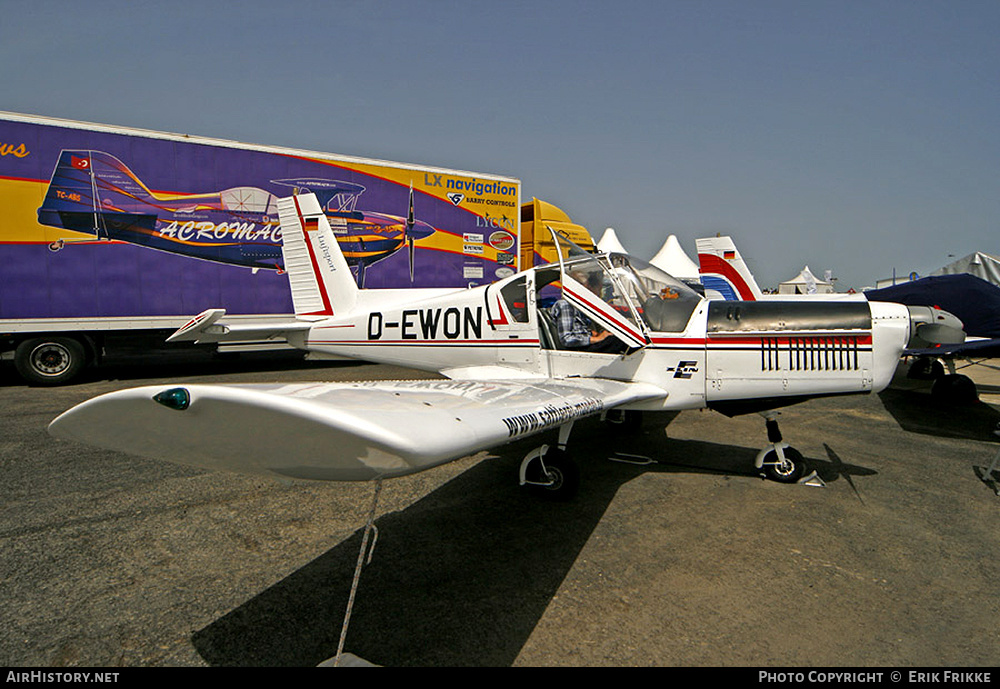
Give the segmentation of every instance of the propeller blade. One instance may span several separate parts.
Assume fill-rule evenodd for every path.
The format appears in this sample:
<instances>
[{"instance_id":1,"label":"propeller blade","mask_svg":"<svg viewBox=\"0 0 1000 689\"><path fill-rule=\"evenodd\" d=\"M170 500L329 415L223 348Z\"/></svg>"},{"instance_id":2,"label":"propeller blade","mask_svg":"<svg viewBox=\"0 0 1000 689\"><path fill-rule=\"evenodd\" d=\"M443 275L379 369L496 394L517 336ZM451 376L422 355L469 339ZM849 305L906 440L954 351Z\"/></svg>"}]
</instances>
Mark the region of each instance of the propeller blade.
<instances>
[{"instance_id":1,"label":"propeller blade","mask_svg":"<svg viewBox=\"0 0 1000 689\"><path fill-rule=\"evenodd\" d=\"M411 181L409 191L409 206L405 234L408 247L409 269L411 284L414 280L414 255L415 251L413 229L415 225L414 200L414 194L412 182Z\"/></svg>"},{"instance_id":2,"label":"propeller blade","mask_svg":"<svg viewBox=\"0 0 1000 689\"><path fill-rule=\"evenodd\" d=\"M414 241L412 237L408 237L408 242L409 268L411 284L414 280Z\"/></svg>"},{"instance_id":3,"label":"propeller blade","mask_svg":"<svg viewBox=\"0 0 1000 689\"><path fill-rule=\"evenodd\" d=\"M409 190L409 206L407 220L407 233L410 232L415 224L414 203L414 194L413 187L411 182Z\"/></svg>"}]
</instances>

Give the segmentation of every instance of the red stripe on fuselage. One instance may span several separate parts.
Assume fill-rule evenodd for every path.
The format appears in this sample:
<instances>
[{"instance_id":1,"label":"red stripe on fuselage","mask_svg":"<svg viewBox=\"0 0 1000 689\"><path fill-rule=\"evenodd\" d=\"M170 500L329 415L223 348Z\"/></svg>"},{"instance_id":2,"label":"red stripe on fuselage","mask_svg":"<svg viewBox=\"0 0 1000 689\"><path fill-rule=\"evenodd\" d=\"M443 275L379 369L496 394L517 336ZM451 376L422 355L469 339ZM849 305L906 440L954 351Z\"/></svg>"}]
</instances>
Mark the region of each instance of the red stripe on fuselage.
<instances>
[{"instance_id":1,"label":"red stripe on fuselage","mask_svg":"<svg viewBox=\"0 0 1000 689\"><path fill-rule=\"evenodd\" d=\"M373 340L325 340L309 339L306 344L316 344L336 346L404 345L411 346L478 346L502 348L515 348L536 347L540 345L540 341L527 339L521 340L412 340L389 340L385 339Z\"/></svg>"},{"instance_id":2,"label":"red stripe on fuselage","mask_svg":"<svg viewBox=\"0 0 1000 689\"><path fill-rule=\"evenodd\" d=\"M781 345L796 344L804 342L836 340L847 341L856 345L871 345L873 341L871 336L839 335L798 335L776 336L765 335L746 337L710 336L706 343L710 345L732 344L739 345L759 345L764 341Z\"/></svg>"},{"instance_id":3,"label":"red stripe on fuselage","mask_svg":"<svg viewBox=\"0 0 1000 689\"><path fill-rule=\"evenodd\" d=\"M497 295L497 305L499 310L500 316L503 320L497 319L491 319L490 322L491 325L508 325L510 321L508 321L502 304L499 295Z\"/></svg>"}]
</instances>

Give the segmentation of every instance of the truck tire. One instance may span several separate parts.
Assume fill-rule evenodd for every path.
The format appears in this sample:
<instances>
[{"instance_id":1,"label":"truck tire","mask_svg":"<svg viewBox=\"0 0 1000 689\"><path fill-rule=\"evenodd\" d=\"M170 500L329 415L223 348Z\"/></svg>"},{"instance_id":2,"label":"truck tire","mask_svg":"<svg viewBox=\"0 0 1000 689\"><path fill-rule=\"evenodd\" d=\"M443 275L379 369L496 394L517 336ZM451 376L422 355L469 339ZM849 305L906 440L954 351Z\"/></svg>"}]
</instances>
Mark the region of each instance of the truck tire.
<instances>
[{"instance_id":1,"label":"truck tire","mask_svg":"<svg viewBox=\"0 0 1000 689\"><path fill-rule=\"evenodd\" d=\"M25 340L16 347L14 361L15 367L19 374L32 384L46 386L56 386L66 384L76 377L86 364L86 352L81 342L71 337L42 337Z\"/></svg>"}]
</instances>

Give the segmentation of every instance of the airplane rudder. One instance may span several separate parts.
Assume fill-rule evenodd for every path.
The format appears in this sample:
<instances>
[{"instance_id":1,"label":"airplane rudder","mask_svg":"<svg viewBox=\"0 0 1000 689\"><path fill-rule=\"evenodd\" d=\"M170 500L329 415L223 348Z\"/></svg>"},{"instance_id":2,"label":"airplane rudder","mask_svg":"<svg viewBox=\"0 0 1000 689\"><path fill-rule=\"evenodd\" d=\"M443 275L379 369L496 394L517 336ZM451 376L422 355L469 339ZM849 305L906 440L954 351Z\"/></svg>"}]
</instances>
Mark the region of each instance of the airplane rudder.
<instances>
[{"instance_id":1,"label":"airplane rudder","mask_svg":"<svg viewBox=\"0 0 1000 689\"><path fill-rule=\"evenodd\" d=\"M292 291L293 301L297 315L343 315L353 309L357 296L357 286L324 211L313 193L279 199L278 205L283 241L282 252Z\"/></svg>"},{"instance_id":2,"label":"airplane rudder","mask_svg":"<svg viewBox=\"0 0 1000 689\"><path fill-rule=\"evenodd\" d=\"M359 289L328 218L315 196L311 196L317 212L315 217L316 223L315 243L318 254L322 257L320 264L323 274L323 283L331 306L336 316L352 311L355 306Z\"/></svg>"},{"instance_id":3,"label":"airplane rudder","mask_svg":"<svg viewBox=\"0 0 1000 689\"><path fill-rule=\"evenodd\" d=\"M75 193L92 202L95 190L100 186L102 199L113 198L113 205L121 207L150 202L156 197L122 160L106 152L98 150L64 149L60 153L50 182L49 195L57 189L62 192L62 198L69 198L66 193Z\"/></svg>"},{"instance_id":4,"label":"airplane rudder","mask_svg":"<svg viewBox=\"0 0 1000 689\"><path fill-rule=\"evenodd\" d=\"M762 293L753 275L736 246L731 237L726 236L723 239L727 240L722 249L724 258L732 265L743 280L743 285L741 285L741 295L744 300L759 300L762 295Z\"/></svg>"},{"instance_id":5,"label":"airplane rudder","mask_svg":"<svg viewBox=\"0 0 1000 689\"><path fill-rule=\"evenodd\" d=\"M92 196L92 171L93 163L90 151L74 150L63 150L57 160L50 182L49 193L53 194L56 187L63 192L85 191L88 199ZM59 198L65 198L64 192Z\"/></svg>"},{"instance_id":6,"label":"airplane rudder","mask_svg":"<svg viewBox=\"0 0 1000 689\"><path fill-rule=\"evenodd\" d=\"M727 299L751 301L757 300L763 295L748 267L730 236L719 235L715 237L696 239L699 262L699 271L704 287L719 290Z\"/></svg>"}]
</instances>

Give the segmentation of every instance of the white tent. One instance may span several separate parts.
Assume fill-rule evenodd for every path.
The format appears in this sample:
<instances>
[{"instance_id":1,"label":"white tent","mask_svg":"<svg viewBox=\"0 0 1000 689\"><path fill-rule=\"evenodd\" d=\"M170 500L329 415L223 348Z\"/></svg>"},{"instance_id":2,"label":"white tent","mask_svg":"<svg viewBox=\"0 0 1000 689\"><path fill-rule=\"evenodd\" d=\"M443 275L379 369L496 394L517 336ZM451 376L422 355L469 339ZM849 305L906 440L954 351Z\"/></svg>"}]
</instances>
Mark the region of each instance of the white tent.
<instances>
[{"instance_id":1,"label":"white tent","mask_svg":"<svg viewBox=\"0 0 1000 689\"><path fill-rule=\"evenodd\" d=\"M816 278L807 265L794 279L780 283L778 290L778 294L821 294L834 293L834 289L832 283Z\"/></svg>"},{"instance_id":2,"label":"white tent","mask_svg":"<svg viewBox=\"0 0 1000 689\"><path fill-rule=\"evenodd\" d=\"M965 256L929 274L933 276L968 273L994 284L1000 285L1000 258L981 252L977 252Z\"/></svg>"},{"instance_id":3,"label":"white tent","mask_svg":"<svg viewBox=\"0 0 1000 689\"><path fill-rule=\"evenodd\" d=\"M667 238L660 250L650 261L650 263L678 279L699 279L699 266L692 261L684 251L675 235L671 234Z\"/></svg>"},{"instance_id":4,"label":"white tent","mask_svg":"<svg viewBox=\"0 0 1000 689\"><path fill-rule=\"evenodd\" d=\"M596 245L599 252L606 253L618 253L627 254L627 252L619 240L614 229L609 227L605 231L601 238Z\"/></svg>"}]
</instances>

